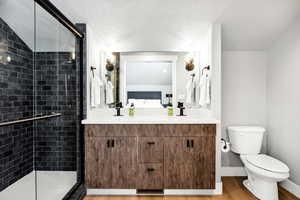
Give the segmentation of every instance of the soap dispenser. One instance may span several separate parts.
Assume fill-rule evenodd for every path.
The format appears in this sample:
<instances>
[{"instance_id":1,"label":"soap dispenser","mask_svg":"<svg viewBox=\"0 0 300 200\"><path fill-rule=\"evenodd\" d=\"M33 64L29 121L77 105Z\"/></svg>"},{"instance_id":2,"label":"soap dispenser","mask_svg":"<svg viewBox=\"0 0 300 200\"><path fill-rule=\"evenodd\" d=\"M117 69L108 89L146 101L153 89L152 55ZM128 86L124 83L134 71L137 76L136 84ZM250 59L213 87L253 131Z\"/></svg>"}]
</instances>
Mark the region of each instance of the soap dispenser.
<instances>
[{"instance_id":1,"label":"soap dispenser","mask_svg":"<svg viewBox=\"0 0 300 200\"><path fill-rule=\"evenodd\" d=\"M129 107L128 112L129 116L134 116L135 112L135 108L134 103L131 103L130 108Z\"/></svg>"},{"instance_id":2,"label":"soap dispenser","mask_svg":"<svg viewBox=\"0 0 300 200\"><path fill-rule=\"evenodd\" d=\"M173 111L173 107L172 106L168 106L167 108L168 116L173 116L174 112Z\"/></svg>"}]
</instances>

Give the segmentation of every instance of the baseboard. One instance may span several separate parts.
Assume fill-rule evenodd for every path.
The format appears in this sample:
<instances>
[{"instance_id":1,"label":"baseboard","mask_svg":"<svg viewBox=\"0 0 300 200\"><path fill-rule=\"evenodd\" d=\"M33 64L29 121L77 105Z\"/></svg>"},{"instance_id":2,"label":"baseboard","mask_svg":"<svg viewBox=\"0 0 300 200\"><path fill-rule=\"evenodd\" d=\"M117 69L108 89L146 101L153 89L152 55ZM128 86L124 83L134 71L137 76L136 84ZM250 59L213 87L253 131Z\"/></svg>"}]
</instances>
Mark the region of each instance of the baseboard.
<instances>
[{"instance_id":1,"label":"baseboard","mask_svg":"<svg viewBox=\"0 0 300 200\"><path fill-rule=\"evenodd\" d=\"M300 186L288 179L289 180L284 181L280 183L280 186L287 190L289 192L296 196L298 198L300 198Z\"/></svg>"},{"instance_id":2,"label":"baseboard","mask_svg":"<svg viewBox=\"0 0 300 200\"><path fill-rule=\"evenodd\" d=\"M211 190L209 189L201 189L197 190L191 189L184 189L180 190L174 189L168 189L164 190L164 195L171 195L169 196L175 195L173 196L181 195L185 195L189 196L189 195L193 196L197 195L201 196L202 195L221 195L223 193L223 189L222 182L218 182L217 184L216 182L216 189Z\"/></svg>"},{"instance_id":3,"label":"baseboard","mask_svg":"<svg viewBox=\"0 0 300 200\"><path fill-rule=\"evenodd\" d=\"M223 191L222 190L222 182L218 182L215 189L166 189L162 191L164 192L159 194L153 193L145 193L141 194L137 193L137 190L133 189L87 189L87 194L88 196L99 195L106 195L110 196L117 195L131 195L129 196L136 195L148 196L159 195L175 195L173 196L180 195L192 195L190 196L196 195L200 195L198 196L205 195L221 195Z\"/></svg>"},{"instance_id":4,"label":"baseboard","mask_svg":"<svg viewBox=\"0 0 300 200\"><path fill-rule=\"evenodd\" d=\"M244 168L245 167L221 167L221 176L225 177L228 176L247 176L246 172Z\"/></svg>"},{"instance_id":5,"label":"baseboard","mask_svg":"<svg viewBox=\"0 0 300 200\"><path fill-rule=\"evenodd\" d=\"M89 189L88 187L87 191L87 195L136 195L136 190L134 189Z\"/></svg>"}]
</instances>

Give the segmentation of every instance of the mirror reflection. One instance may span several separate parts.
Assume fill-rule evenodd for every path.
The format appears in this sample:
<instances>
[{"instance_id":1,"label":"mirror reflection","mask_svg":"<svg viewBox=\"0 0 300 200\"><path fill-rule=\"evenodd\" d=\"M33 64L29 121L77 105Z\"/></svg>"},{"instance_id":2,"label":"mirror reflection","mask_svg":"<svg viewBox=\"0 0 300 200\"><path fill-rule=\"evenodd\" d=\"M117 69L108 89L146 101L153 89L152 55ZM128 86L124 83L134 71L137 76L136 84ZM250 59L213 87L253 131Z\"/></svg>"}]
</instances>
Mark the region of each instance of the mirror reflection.
<instances>
[{"instance_id":1,"label":"mirror reflection","mask_svg":"<svg viewBox=\"0 0 300 200\"><path fill-rule=\"evenodd\" d=\"M133 61L127 63L126 68L126 101L127 107L144 108L163 108L168 106L172 106L171 98L172 96L172 63L168 61Z\"/></svg>"}]
</instances>

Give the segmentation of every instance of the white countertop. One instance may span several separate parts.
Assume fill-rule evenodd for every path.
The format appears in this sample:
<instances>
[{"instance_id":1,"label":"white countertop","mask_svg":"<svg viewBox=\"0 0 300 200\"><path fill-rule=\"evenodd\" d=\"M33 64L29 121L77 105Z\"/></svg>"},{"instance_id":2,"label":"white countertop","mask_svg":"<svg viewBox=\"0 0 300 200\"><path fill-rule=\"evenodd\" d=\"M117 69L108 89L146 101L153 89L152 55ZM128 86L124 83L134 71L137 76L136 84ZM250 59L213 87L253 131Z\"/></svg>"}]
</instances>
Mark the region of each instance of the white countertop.
<instances>
[{"instance_id":1,"label":"white countertop","mask_svg":"<svg viewBox=\"0 0 300 200\"><path fill-rule=\"evenodd\" d=\"M216 124L220 123L219 120L211 118L211 119L206 118L204 119L198 118L194 118L187 116L164 116L166 117L158 116L148 116L150 117L142 116L137 117L133 116L121 116L119 117L115 116L111 116L111 117L88 119L82 120L82 124Z\"/></svg>"},{"instance_id":2,"label":"white countertop","mask_svg":"<svg viewBox=\"0 0 300 200\"><path fill-rule=\"evenodd\" d=\"M114 116L116 110L112 109L102 109L90 112L89 111L87 119L82 120L82 124L218 124L221 122L213 116L209 110L201 109L203 110L195 109L196 110L189 109L185 111L186 116L176 116L175 114L178 114L178 110L175 109L174 116L167 116L167 109L136 109L135 116L128 116L128 111L124 108L121 113L125 116Z\"/></svg>"}]
</instances>

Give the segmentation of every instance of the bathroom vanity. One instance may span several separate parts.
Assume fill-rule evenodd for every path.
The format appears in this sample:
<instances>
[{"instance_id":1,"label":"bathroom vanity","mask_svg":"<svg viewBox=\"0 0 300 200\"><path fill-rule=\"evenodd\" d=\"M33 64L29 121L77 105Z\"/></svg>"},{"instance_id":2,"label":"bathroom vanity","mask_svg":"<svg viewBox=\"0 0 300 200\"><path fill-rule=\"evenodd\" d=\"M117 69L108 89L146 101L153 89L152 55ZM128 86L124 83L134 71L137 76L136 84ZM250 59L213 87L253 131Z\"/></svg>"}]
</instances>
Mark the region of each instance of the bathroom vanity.
<instances>
[{"instance_id":1,"label":"bathroom vanity","mask_svg":"<svg viewBox=\"0 0 300 200\"><path fill-rule=\"evenodd\" d=\"M192 121L188 120L183 120L178 117L168 118L160 122L141 120L131 120L130 119L122 121L123 120L83 121L85 124L85 182L89 194L98 194L97 191L103 193L100 189L113 189L111 190L104 190L109 194L126 189L129 194L133 194L147 192L158 192L167 194L181 190L202 190L215 189L216 131L217 120L196 120Z\"/></svg>"},{"instance_id":2,"label":"bathroom vanity","mask_svg":"<svg viewBox=\"0 0 300 200\"><path fill-rule=\"evenodd\" d=\"M180 195L213 195L222 193L222 185L220 177L220 153L219 149L220 129L218 98L217 90L211 90L210 84L216 84L215 80L210 81L211 77L210 72L213 68L209 66L201 66L199 54L184 52L116 52L114 66L110 65L112 59L107 56L106 63L101 64L100 77L110 88L102 87L99 94L99 88L92 87L91 91L97 90L90 97L93 104L87 114L87 119L82 121L85 126L85 183L88 195L126 195L149 194ZM115 102L111 103L112 98Z\"/></svg>"}]
</instances>

